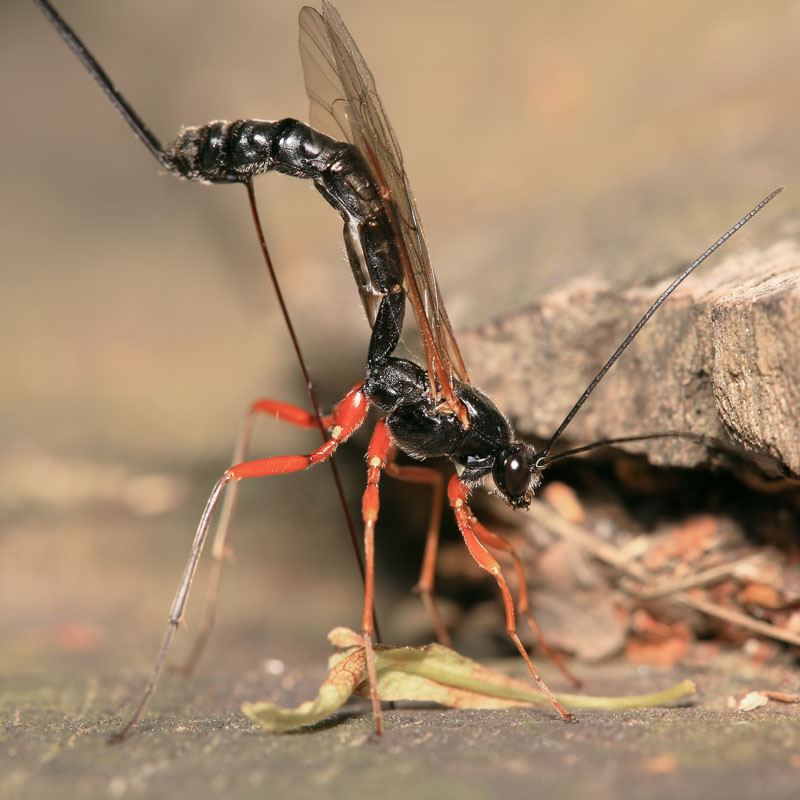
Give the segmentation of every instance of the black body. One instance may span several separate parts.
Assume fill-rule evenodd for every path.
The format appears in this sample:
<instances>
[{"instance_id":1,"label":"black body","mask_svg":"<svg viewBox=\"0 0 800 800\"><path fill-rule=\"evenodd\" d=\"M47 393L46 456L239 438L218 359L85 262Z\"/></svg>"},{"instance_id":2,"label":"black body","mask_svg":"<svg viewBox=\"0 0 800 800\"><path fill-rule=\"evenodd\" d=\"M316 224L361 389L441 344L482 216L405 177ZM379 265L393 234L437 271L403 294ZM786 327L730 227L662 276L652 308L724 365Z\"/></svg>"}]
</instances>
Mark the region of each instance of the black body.
<instances>
[{"instance_id":1,"label":"black body","mask_svg":"<svg viewBox=\"0 0 800 800\"><path fill-rule=\"evenodd\" d=\"M467 383L454 383L455 395L466 410L469 425L464 427L458 417L432 392L428 372L412 362L390 356L400 340L406 303L402 262L387 207L361 155L353 145L332 139L295 119L273 121L212 122L205 126L186 128L165 151L168 168L183 177L204 182L220 183L245 181L268 170L314 181L316 188L344 219L344 239L351 268L368 310L368 299L379 301L367 358L365 393L371 402L385 413L390 434L400 449L416 459L446 456L462 468L460 478L473 487L491 472L498 493L514 507L526 507L541 479L533 447L517 441L508 421L487 396Z\"/></svg>"}]
</instances>

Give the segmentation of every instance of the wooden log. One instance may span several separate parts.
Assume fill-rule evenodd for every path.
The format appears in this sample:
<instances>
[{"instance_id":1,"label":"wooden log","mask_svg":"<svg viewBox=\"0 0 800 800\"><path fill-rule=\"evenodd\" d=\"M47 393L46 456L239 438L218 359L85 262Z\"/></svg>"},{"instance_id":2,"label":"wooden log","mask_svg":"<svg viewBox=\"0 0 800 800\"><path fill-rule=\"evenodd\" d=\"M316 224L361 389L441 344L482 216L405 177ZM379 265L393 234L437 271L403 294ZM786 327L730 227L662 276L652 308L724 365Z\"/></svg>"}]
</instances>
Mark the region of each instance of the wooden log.
<instances>
[{"instance_id":1,"label":"wooden log","mask_svg":"<svg viewBox=\"0 0 800 800\"><path fill-rule=\"evenodd\" d=\"M738 446L783 472L800 477L800 244L794 239L783 239L764 250L748 249L706 266L686 281L655 315L603 381L562 437L561 448L614 437L669 431L691 432ZM530 306L459 337L475 383L487 391L521 431L547 440L599 369L669 280L615 294L602 279L578 279ZM683 439L671 438L627 445L624 449L645 453L653 464L691 467L707 462L710 448Z\"/></svg>"}]
</instances>

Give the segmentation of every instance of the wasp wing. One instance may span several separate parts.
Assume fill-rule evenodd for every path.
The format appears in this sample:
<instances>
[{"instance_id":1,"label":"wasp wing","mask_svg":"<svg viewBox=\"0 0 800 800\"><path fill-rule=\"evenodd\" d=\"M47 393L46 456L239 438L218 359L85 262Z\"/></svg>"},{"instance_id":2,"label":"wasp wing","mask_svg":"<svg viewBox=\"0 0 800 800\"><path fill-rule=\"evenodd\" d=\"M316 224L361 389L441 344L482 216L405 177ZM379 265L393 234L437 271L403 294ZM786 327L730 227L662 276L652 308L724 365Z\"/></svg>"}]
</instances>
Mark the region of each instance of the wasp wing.
<instances>
[{"instance_id":1,"label":"wasp wing","mask_svg":"<svg viewBox=\"0 0 800 800\"><path fill-rule=\"evenodd\" d=\"M311 101L311 125L326 134L346 140L358 149L369 166L383 199L400 245L408 295L418 323L432 381L436 380L441 391L451 400L453 379L470 382L432 268L417 210L403 164L402 154L375 87L373 77L337 10L326 0L322 1L322 15L315 8L305 7L300 12L300 49L307 92Z\"/></svg>"}]
</instances>

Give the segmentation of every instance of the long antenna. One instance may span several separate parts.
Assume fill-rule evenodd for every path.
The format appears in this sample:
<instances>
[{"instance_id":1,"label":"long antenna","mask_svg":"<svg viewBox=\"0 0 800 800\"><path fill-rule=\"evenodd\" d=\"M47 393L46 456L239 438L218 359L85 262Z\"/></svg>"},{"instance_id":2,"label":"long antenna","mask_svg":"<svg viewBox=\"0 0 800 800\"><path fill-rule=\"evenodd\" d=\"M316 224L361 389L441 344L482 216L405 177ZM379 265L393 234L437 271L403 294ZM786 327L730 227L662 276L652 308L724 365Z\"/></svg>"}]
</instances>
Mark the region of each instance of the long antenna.
<instances>
[{"instance_id":1,"label":"long antenna","mask_svg":"<svg viewBox=\"0 0 800 800\"><path fill-rule=\"evenodd\" d=\"M68 46L95 80L103 92L162 167L171 171L171 166L165 155L163 146L125 99L85 45L47 0L33 0L51 22Z\"/></svg>"},{"instance_id":2,"label":"long antenna","mask_svg":"<svg viewBox=\"0 0 800 800\"><path fill-rule=\"evenodd\" d=\"M547 458L549 452L585 402L605 375L656 311L672 293L693 271L782 191L784 187L778 187L762 200L714 243L709 247L679 275L669 285L649 308L591 382L559 426L542 451L537 454L540 461L543 457L546 463L553 460Z\"/></svg>"},{"instance_id":3,"label":"long antenna","mask_svg":"<svg viewBox=\"0 0 800 800\"><path fill-rule=\"evenodd\" d=\"M738 451L733 450L719 440L698 433L675 431L668 431L658 433L633 435L600 440L575 448L560 452L553 456L539 457L536 462L537 468L543 469L555 463L596 449L643 441L670 438L680 438L689 440L695 443L714 447L720 450L725 450L740 455Z\"/></svg>"}]
</instances>

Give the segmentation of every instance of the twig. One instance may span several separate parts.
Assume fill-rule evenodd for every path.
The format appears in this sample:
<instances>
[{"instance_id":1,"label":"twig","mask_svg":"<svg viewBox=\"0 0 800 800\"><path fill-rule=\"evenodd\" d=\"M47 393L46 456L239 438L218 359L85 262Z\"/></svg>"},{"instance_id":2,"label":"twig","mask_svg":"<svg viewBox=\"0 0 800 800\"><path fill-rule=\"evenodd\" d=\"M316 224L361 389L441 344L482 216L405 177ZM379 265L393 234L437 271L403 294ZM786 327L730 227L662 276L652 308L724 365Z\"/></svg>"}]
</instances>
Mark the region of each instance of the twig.
<instances>
[{"instance_id":1,"label":"twig","mask_svg":"<svg viewBox=\"0 0 800 800\"><path fill-rule=\"evenodd\" d=\"M684 592L679 592L674 595L674 599L706 614L740 626L771 638L783 641L800 647L800 635L780 628L772 624L755 619L747 615L719 605L704 599L694 597Z\"/></svg>"},{"instance_id":2,"label":"twig","mask_svg":"<svg viewBox=\"0 0 800 800\"><path fill-rule=\"evenodd\" d=\"M639 589L631 592L634 596L644 599L666 596L708 615L753 631L762 635L800 647L800 635L707 600L696 597L682 590L693 586L706 585L721 580L741 568L744 562L752 560L752 556L700 572L682 579L654 585L654 575L641 565L623 556L619 548L599 540L584 528L567 520L543 502L536 502L530 508L530 516L554 534L583 548L605 563L650 588Z\"/></svg>"},{"instance_id":3,"label":"twig","mask_svg":"<svg viewBox=\"0 0 800 800\"><path fill-rule=\"evenodd\" d=\"M653 577L645 568L622 555L620 550L615 546L599 540L583 527L569 521L543 502L535 502L530 507L529 514L535 521L540 523L550 531L563 539L577 544L601 560L625 574L643 583L650 583Z\"/></svg>"},{"instance_id":4,"label":"twig","mask_svg":"<svg viewBox=\"0 0 800 800\"><path fill-rule=\"evenodd\" d=\"M675 579L669 579L647 587L635 589L632 586L630 592L640 599L653 599L694 588L711 585L736 575L742 567L750 566L754 561L759 560L759 555L751 555Z\"/></svg>"},{"instance_id":5,"label":"twig","mask_svg":"<svg viewBox=\"0 0 800 800\"><path fill-rule=\"evenodd\" d=\"M761 690L760 693L771 700L787 703L800 703L800 694L787 693L769 690Z\"/></svg>"}]
</instances>

